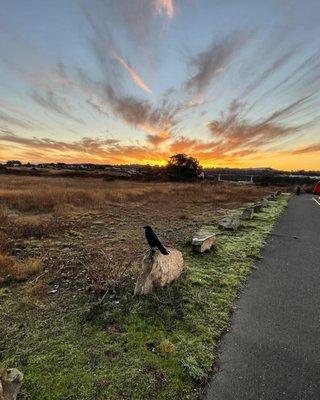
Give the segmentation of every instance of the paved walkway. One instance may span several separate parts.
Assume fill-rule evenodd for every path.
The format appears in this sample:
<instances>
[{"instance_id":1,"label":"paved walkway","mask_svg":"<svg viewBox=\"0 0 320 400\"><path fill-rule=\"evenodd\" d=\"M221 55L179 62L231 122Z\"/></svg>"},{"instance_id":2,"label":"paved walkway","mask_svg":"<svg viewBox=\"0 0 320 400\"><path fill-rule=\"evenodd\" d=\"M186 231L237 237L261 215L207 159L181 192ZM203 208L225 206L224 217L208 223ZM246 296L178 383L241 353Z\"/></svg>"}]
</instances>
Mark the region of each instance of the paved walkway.
<instances>
[{"instance_id":1,"label":"paved walkway","mask_svg":"<svg viewBox=\"0 0 320 400\"><path fill-rule=\"evenodd\" d=\"M263 253L263 259L256 264L257 268L250 276L245 289L237 303L231 329L223 338L220 353L219 372L211 379L205 400L320 400L320 200L314 201L311 195L294 196L290 201L288 209L282 214L269 238Z\"/></svg>"}]
</instances>

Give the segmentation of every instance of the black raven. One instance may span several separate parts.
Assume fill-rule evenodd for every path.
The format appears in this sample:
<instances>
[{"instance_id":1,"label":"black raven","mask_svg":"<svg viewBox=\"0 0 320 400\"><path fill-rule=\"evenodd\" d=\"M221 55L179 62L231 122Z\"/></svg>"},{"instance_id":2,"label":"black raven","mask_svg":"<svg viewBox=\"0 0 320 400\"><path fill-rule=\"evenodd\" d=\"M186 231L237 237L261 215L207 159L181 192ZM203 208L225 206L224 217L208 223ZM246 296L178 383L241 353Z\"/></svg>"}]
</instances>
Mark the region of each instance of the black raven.
<instances>
[{"instance_id":1,"label":"black raven","mask_svg":"<svg viewBox=\"0 0 320 400\"><path fill-rule=\"evenodd\" d=\"M145 236L148 243L151 248L151 249L158 248L160 252L164 255L168 255L169 253L168 251L161 242L155 233L152 229L151 226L148 225L143 227L145 230Z\"/></svg>"}]
</instances>

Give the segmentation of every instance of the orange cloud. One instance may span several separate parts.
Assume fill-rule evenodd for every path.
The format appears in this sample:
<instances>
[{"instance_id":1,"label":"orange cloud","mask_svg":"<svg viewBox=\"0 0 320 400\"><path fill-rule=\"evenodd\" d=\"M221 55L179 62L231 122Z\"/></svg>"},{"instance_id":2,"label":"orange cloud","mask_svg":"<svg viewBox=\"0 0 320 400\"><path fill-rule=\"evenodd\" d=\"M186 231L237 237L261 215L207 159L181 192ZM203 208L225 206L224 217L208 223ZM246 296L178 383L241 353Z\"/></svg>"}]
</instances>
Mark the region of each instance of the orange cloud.
<instances>
[{"instance_id":1,"label":"orange cloud","mask_svg":"<svg viewBox=\"0 0 320 400\"><path fill-rule=\"evenodd\" d=\"M311 143L307 145L299 147L294 150L293 150L292 154L302 154L311 153L320 152L320 142L316 143Z\"/></svg>"},{"instance_id":2,"label":"orange cloud","mask_svg":"<svg viewBox=\"0 0 320 400\"><path fill-rule=\"evenodd\" d=\"M123 58L122 58L113 50L111 51L113 56L119 63L122 66L128 71L132 79L137 86L141 89L146 92L151 93L151 89L148 86L140 77L137 73L134 68L132 68L129 64L125 62Z\"/></svg>"},{"instance_id":3,"label":"orange cloud","mask_svg":"<svg viewBox=\"0 0 320 400\"><path fill-rule=\"evenodd\" d=\"M170 19L172 19L174 15L174 7L173 0L155 0L155 4L154 4L156 12L161 15L164 14Z\"/></svg>"},{"instance_id":4,"label":"orange cloud","mask_svg":"<svg viewBox=\"0 0 320 400\"><path fill-rule=\"evenodd\" d=\"M9 159L19 159L24 162L30 161L35 162L58 162L77 163L88 162L106 164L127 164L134 163L163 165L173 153L184 152L198 158L201 164L206 167L218 166L241 167L271 167L285 170L296 169L307 169L314 170L319 169L319 148L317 144L312 145L290 151L269 152L260 150L254 151L250 148L231 152L223 152L213 141L209 142L181 137L172 141L170 145L163 145L155 148L150 141L145 144L126 145L112 139L104 138L91 138L85 137L75 142L67 142L46 138L29 138L17 135L9 131L1 131L0 136L0 160L5 161Z\"/></svg>"}]
</instances>

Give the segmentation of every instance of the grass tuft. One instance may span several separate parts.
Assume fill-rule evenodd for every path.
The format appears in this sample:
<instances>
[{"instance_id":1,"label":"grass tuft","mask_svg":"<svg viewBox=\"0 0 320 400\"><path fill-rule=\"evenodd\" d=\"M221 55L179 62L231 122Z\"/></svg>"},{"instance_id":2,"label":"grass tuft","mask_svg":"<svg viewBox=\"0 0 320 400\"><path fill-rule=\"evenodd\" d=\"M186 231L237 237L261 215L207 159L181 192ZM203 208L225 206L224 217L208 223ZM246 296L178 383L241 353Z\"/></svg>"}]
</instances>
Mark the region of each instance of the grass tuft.
<instances>
[{"instance_id":1,"label":"grass tuft","mask_svg":"<svg viewBox=\"0 0 320 400\"><path fill-rule=\"evenodd\" d=\"M168 339L164 339L158 344L157 349L157 350L160 355L165 357L173 353L175 349L175 348L174 344L169 341Z\"/></svg>"},{"instance_id":2,"label":"grass tuft","mask_svg":"<svg viewBox=\"0 0 320 400\"><path fill-rule=\"evenodd\" d=\"M0 254L0 284L8 282L17 281L15 282L23 281L35 275L40 272L43 268L43 260L36 258L30 258L24 261L17 260L15 257L4 254Z\"/></svg>"}]
</instances>

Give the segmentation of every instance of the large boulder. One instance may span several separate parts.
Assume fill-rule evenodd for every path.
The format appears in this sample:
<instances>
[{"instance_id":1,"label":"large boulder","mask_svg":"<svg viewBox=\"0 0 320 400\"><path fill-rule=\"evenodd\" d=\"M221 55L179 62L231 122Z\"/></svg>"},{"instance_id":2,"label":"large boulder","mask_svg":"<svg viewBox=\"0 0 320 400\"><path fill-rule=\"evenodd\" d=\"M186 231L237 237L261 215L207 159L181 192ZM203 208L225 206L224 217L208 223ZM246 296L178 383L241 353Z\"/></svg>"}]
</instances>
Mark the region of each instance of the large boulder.
<instances>
[{"instance_id":1,"label":"large boulder","mask_svg":"<svg viewBox=\"0 0 320 400\"><path fill-rule=\"evenodd\" d=\"M239 218L226 216L220 220L218 224L219 226L219 228L226 230L231 230L235 231L239 228L240 224L240 220L238 219Z\"/></svg>"},{"instance_id":2,"label":"large boulder","mask_svg":"<svg viewBox=\"0 0 320 400\"><path fill-rule=\"evenodd\" d=\"M182 274L184 263L182 253L175 249L168 249L170 254L166 255L161 254L158 250L149 250L144 256L142 264L142 272L136 283L134 294L138 295L145 295L153 292L157 289L162 287L176 279Z\"/></svg>"},{"instance_id":3,"label":"large boulder","mask_svg":"<svg viewBox=\"0 0 320 400\"><path fill-rule=\"evenodd\" d=\"M261 199L260 202L261 204L262 202L263 207L264 207L268 206L268 202L269 203L267 199L265 197Z\"/></svg>"},{"instance_id":4,"label":"large boulder","mask_svg":"<svg viewBox=\"0 0 320 400\"><path fill-rule=\"evenodd\" d=\"M243 220L250 220L252 219L254 215L254 211L253 207L246 207L243 211L240 217Z\"/></svg>"},{"instance_id":5,"label":"large boulder","mask_svg":"<svg viewBox=\"0 0 320 400\"><path fill-rule=\"evenodd\" d=\"M198 253L202 253L210 250L212 246L216 241L217 237L217 234L206 227L202 227L194 236L192 240L192 250Z\"/></svg>"},{"instance_id":6,"label":"large boulder","mask_svg":"<svg viewBox=\"0 0 320 400\"><path fill-rule=\"evenodd\" d=\"M17 369L13 368L14 369L4 369L0 370L0 400L16 400L21 387L23 378L23 374Z\"/></svg>"},{"instance_id":7,"label":"large boulder","mask_svg":"<svg viewBox=\"0 0 320 400\"><path fill-rule=\"evenodd\" d=\"M253 204L252 209L253 207L254 213L258 213L262 211L263 207L263 206L262 202L257 203Z\"/></svg>"}]
</instances>

